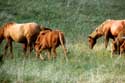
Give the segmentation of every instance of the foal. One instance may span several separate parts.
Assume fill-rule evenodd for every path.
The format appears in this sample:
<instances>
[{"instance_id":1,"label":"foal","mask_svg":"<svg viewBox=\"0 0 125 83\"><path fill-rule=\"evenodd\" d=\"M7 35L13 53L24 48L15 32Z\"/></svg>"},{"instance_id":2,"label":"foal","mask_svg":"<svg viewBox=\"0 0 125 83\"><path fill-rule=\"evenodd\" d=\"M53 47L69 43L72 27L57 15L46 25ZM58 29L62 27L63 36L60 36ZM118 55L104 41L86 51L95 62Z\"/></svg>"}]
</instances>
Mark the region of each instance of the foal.
<instances>
[{"instance_id":1,"label":"foal","mask_svg":"<svg viewBox=\"0 0 125 83\"><path fill-rule=\"evenodd\" d=\"M66 51L65 44L65 40L64 33L58 30L54 30L52 31L41 31L39 35L38 36L37 40L36 40L35 44L34 48L35 46L36 56L38 57L42 60L43 60L45 59L41 56L40 52L44 51L42 50L47 50L48 52L48 59L50 59L51 52L53 52L54 55L53 58L56 58L57 54L56 52L56 48L60 45L61 45L64 51L64 55L66 60L67 60Z\"/></svg>"}]
</instances>

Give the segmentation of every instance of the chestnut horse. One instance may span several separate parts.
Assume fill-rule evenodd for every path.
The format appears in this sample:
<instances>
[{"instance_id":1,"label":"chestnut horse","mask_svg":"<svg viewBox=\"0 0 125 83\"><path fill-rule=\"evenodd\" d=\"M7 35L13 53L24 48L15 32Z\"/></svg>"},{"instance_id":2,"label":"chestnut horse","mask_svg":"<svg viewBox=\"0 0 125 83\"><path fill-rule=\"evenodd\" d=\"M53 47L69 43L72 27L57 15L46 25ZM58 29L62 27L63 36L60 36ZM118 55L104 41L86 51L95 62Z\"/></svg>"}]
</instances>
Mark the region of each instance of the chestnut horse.
<instances>
[{"instance_id":1,"label":"chestnut horse","mask_svg":"<svg viewBox=\"0 0 125 83\"><path fill-rule=\"evenodd\" d=\"M65 40L64 33L62 31L58 30L54 30L50 31L41 31L37 38L36 43L35 41L35 46L34 46L36 53L37 58L38 56L41 60L45 60L44 59L41 55L40 52L44 51L42 50L47 50L48 52L48 59L50 59L51 52L53 52L54 55L53 58L56 58L57 54L56 52L56 48L60 45L61 45L64 51L64 55L66 60L68 60L66 54Z\"/></svg>"},{"instance_id":2,"label":"chestnut horse","mask_svg":"<svg viewBox=\"0 0 125 83\"><path fill-rule=\"evenodd\" d=\"M4 55L6 55L6 51L8 48L9 46L10 48L11 57L13 57L13 54L12 49L13 51L12 45L12 41L19 42L17 43L22 43L23 45L24 51L25 53L28 49L29 53L32 49L33 44L34 44L36 39L38 35L41 30L41 29L45 30L43 29L47 29L43 27L42 29L41 26L36 23L32 22L33 23L26 23L20 24L13 22L9 22L5 24L0 28L0 44L3 40L4 38L7 42L4 49Z\"/></svg>"},{"instance_id":3,"label":"chestnut horse","mask_svg":"<svg viewBox=\"0 0 125 83\"><path fill-rule=\"evenodd\" d=\"M95 44L96 44L96 40L101 37L104 36L105 46L106 49L109 41L109 37L110 38L114 40L117 36L120 31L122 31L125 25L125 20L113 20L109 19L105 21L103 23L97 27L95 31L94 31L88 36L88 40L89 46L92 50Z\"/></svg>"}]
</instances>

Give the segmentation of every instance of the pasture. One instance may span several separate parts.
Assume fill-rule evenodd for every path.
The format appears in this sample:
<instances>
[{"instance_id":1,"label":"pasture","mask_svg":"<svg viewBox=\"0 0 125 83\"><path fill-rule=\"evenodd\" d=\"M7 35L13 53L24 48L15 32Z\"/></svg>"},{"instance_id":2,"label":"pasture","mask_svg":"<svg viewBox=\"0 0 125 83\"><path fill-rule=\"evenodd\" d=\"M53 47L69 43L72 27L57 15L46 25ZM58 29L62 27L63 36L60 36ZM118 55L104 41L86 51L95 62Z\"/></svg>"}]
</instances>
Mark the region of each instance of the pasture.
<instances>
[{"instance_id":1,"label":"pasture","mask_svg":"<svg viewBox=\"0 0 125 83\"><path fill-rule=\"evenodd\" d=\"M111 41L110 41L107 49L103 48L105 47L104 45L103 38L98 39L97 43L92 51L88 46L87 41L87 39L88 35L100 24L107 19L124 19L125 17L124 12L125 14L125 10L124 4L125 6L125 1L123 0L13 0L15 1L9 0L0 0L0 12L1 10L0 17L0 23L1 25L6 22L12 21L16 21L17 23L30 22L35 22L39 24L42 24L53 29L57 28L64 32L66 40L66 46L68 50L68 62L65 61L64 56L63 50L60 48L57 49L57 55L58 55L56 60L50 60L42 61L36 58L34 51L32 53L29 57L26 58L23 54L23 50L21 44L14 42L13 43L13 47L14 59L10 59L9 54L8 55L5 59L5 60L0 62L0 83L124 83L125 81L125 57L123 56L121 57L115 56L111 59ZM2 54L6 41L3 41L1 45L0 46L0 54ZM47 57L47 54L43 53L44 57L48 58Z\"/></svg>"}]
</instances>

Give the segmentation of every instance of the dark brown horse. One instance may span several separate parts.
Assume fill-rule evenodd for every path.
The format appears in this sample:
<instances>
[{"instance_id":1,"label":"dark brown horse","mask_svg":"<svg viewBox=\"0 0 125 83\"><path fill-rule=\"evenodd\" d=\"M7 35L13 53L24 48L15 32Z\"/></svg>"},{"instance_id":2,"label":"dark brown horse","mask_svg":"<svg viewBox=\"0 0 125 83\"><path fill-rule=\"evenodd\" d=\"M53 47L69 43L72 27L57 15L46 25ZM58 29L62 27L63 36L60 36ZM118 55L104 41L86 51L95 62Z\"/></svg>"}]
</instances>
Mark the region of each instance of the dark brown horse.
<instances>
[{"instance_id":1,"label":"dark brown horse","mask_svg":"<svg viewBox=\"0 0 125 83\"><path fill-rule=\"evenodd\" d=\"M104 21L101 25L96 28L96 30L91 33L88 37L88 43L90 48L92 49L96 43L97 39L103 36L104 36L105 46L106 49L109 41L109 37L110 38L114 40L117 36L120 31L122 31L125 25L125 20L109 20L111 19Z\"/></svg>"},{"instance_id":2,"label":"dark brown horse","mask_svg":"<svg viewBox=\"0 0 125 83\"><path fill-rule=\"evenodd\" d=\"M13 53L12 50L13 50L12 45L12 41L19 42L17 43L21 43L23 44L24 52L28 51L26 50L31 51L33 47L33 43L34 44L36 39L38 35L41 30L45 30L49 28L42 27L36 23L32 22L33 23L27 23L19 24L14 22L10 22L5 24L0 28L0 44L3 40L4 38L7 42L5 46L4 55L6 55L6 52L9 46L10 48L11 57L13 57Z\"/></svg>"}]
</instances>

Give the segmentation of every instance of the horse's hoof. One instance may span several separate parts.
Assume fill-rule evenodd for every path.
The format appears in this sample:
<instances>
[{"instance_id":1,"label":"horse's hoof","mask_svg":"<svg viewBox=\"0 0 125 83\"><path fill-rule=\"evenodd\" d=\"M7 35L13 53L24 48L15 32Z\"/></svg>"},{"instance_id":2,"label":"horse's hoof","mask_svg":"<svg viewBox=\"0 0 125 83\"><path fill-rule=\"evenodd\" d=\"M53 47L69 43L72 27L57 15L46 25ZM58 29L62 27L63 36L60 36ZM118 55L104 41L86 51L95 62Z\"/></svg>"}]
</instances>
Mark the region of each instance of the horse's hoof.
<instances>
[{"instance_id":1,"label":"horse's hoof","mask_svg":"<svg viewBox=\"0 0 125 83\"><path fill-rule=\"evenodd\" d=\"M40 56L40 58L43 62L45 59L44 58Z\"/></svg>"}]
</instances>

